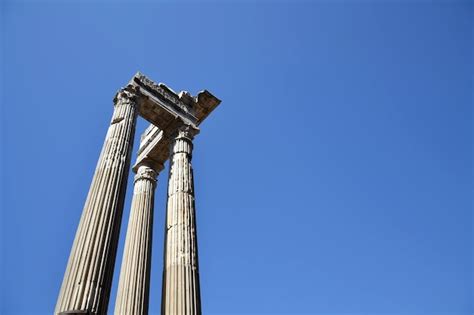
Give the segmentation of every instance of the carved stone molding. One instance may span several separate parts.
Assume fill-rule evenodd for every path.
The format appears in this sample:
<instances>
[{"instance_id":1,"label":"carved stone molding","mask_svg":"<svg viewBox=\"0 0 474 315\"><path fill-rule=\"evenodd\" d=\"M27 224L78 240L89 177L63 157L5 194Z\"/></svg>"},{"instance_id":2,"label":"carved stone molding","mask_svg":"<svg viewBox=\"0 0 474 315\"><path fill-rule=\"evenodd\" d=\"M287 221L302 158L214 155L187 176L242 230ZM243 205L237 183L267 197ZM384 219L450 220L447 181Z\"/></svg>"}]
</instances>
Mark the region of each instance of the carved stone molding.
<instances>
[{"instance_id":1,"label":"carved stone molding","mask_svg":"<svg viewBox=\"0 0 474 315\"><path fill-rule=\"evenodd\" d=\"M196 135L200 133L200 129L190 125L182 125L177 129L173 132L171 134L171 138L176 139L186 139L193 140Z\"/></svg>"},{"instance_id":2,"label":"carved stone molding","mask_svg":"<svg viewBox=\"0 0 474 315\"><path fill-rule=\"evenodd\" d=\"M139 90L135 87L131 85L128 85L128 86L119 90L114 97L113 101L115 106L123 104L126 104L137 103Z\"/></svg>"},{"instance_id":3,"label":"carved stone molding","mask_svg":"<svg viewBox=\"0 0 474 315\"><path fill-rule=\"evenodd\" d=\"M143 180L144 179L149 180L155 183L156 183L156 179L158 175L158 171L155 170L147 164L143 163L138 166L138 170L136 175L135 176L135 183L139 180Z\"/></svg>"}]
</instances>

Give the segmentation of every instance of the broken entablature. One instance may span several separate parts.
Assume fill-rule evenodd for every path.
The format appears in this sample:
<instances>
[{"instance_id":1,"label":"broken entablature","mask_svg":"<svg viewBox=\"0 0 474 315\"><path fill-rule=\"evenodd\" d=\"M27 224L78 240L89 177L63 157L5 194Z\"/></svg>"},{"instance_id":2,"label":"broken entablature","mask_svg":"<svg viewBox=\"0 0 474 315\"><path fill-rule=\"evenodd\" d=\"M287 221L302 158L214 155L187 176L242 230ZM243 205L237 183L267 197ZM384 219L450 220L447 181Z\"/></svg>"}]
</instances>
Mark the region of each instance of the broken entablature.
<instances>
[{"instance_id":1,"label":"broken entablature","mask_svg":"<svg viewBox=\"0 0 474 315\"><path fill-rule=\"evenodd\" d=\"M106 314L111 286L127 180L137 115L152 123L142 135L135 165L131 168L136 174L129 223L125 244L115 309L115 314L148 314L154 194L156 179L166 160L170 159L170 171L168 183L167 220L165 228L165 246L162 303L162 314L201 314L195 217L193 172L191 162L194 136L199 133L199 124L220 104L220 100L204 89L195 97L184 91L178 94L162 83L157 84L138 72L123 89L118 91L114 99L114 111L75 238L54 314Z\"/></svg>"}]
</instances>

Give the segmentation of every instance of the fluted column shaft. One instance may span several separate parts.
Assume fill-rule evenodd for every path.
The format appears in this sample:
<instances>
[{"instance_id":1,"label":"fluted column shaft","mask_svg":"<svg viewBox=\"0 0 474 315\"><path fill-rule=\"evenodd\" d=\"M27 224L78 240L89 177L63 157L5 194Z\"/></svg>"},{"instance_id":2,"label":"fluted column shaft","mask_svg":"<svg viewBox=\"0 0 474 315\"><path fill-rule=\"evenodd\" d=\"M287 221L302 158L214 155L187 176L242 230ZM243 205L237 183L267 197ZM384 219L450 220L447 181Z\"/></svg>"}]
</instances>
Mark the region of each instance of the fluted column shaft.
<instances>
[{"instance_id":1,"label":"fluted column shaft","mask_svg":"<svg viewBox=\"0 0 474 315\"><path fill-rule=\"evenodd\" d=\"M56 314L64 312L70 313L106 314L110 292L125 194L128 176L138 108L136 96L131 89L121 89L114 100L115 106L112 118L84 207L71 252L55 310Z\"/></svg>"},{"instance_id":2,"label":"fluted column shaft","mask_svg":"<svg viewBox=\"0 0 474 315\"><path fill-rule=\"evenodd\" d=\"M172 142L170 150L170 167L165 235L165 245L162 300L162 315L190 315L201 314L201 308L198 263L194 193L193 172L191 162L193 145L192 140L196 130L181 130L176 136Z\"/></svg>"},{"instance_id":3,"label":"fluted column shaft","mask_svg":"<svg viewBox=\"0 0 474 315\"><path fill-rule=\"evenodd\" d=\"M115 307L115 315L143 315L148 314L150 275L152 244L152 236L153 216L154 200L157 172L147 164L143 164L138 167L137 175L135 177L134 190L130 215L125 244L116 302Z\"/></svg>"}]
</instances>

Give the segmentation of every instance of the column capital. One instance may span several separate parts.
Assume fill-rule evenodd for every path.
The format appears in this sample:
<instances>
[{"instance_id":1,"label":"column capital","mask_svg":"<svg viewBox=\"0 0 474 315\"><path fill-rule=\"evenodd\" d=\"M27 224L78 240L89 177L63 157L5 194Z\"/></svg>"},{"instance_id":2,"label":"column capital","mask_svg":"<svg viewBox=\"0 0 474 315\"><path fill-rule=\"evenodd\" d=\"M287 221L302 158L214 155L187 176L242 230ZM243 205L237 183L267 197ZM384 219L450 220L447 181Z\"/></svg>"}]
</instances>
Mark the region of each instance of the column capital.
<instances>
[{"instance_id":1,"label":"column capital","mask_svg":"<svg viewBox=\"0 0 474 315\"><path fill-rule=\"evenodd\" d=\"M197 134L199 134L200 130L198 127L191 125L187 124L183 124L175 130L170 134L172 139L176 140L181 139L186 139L192 141Z\"/></svg>"},{"instance_id":2,"label":"column capital","mask_svg":"<svg viewBox=\"0 0 474 315\"><path fill-rule=\"evenodd\" d=\"M135 87L131 85L127 85L127 86L118 90L113 100L114 104L115 107L119 104L124 104L137 103L137 101L139 94L139 90Z\"/></svg>"},{"instance_id":3,"label":"column capital","mask_svg":"<svg viewBox=\"0 0 474 315\"><path fill-rule=\"evenodd\" d=\"M156 183L156 179L158 175L159 171L160 170L155 170L150 164L143 162L138 165L137 172L134 179L136 183L138 180L142 180L144 179L152 181L154 183Z\"/></svg>"}]
</instances>

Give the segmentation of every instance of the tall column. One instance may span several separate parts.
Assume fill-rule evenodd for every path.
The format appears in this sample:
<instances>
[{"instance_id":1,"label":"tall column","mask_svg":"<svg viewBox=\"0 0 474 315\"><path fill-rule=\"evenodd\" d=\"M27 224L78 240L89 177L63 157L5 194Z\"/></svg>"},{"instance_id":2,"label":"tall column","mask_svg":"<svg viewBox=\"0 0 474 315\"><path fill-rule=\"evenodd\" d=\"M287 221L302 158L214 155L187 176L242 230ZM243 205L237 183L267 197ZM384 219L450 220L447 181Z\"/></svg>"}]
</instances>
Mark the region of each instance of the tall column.
<instances>
[{"instance_id":1,"label":"tall column","mask_svg":"<svg viewBox=\"0 0 474 315\"><path fill-rule=\"evenodd\" d=\"M191 139L198 133L197 129L187 126L180 129L171 141L170 154L170 167L165 234L165 246L163 280L162 297L162 315L190 315L201 314L201 309L196 228L194 193L193 172L191 162L193 145Z\"/></svg>"},{"instance_id":2,"label":"tall column","mask_svg":"<svg viewBox=\"0 0 474 315\"><path fill-rule=\"evenodd\" d=\"M154 197L157 175L162 168L155 170L149 164L143 163L138 165L137 175L135 177L134 190L130 215L127 232L117 295L115 307L115 314L120 315L144 315L148 314L151 258L152 246L152 233L153 219Z\"/></svg>"},{"instance_id":3,"label":"tall column","mask_svg":"<svg viewBox=\"0 0 474 315\"><path fill-rule=\"evenodd\" d=\"M132 88L128 87L119 91L114 99L114 112L84 207L71 252L56 306L55 314L106 314L110 292L120 227L133 143L138 109L137 97Z\"/></svg>"}]
</instances>

